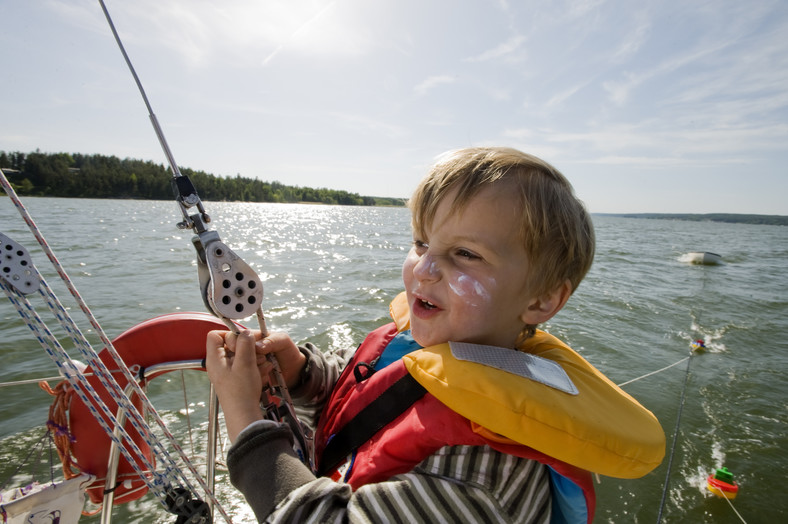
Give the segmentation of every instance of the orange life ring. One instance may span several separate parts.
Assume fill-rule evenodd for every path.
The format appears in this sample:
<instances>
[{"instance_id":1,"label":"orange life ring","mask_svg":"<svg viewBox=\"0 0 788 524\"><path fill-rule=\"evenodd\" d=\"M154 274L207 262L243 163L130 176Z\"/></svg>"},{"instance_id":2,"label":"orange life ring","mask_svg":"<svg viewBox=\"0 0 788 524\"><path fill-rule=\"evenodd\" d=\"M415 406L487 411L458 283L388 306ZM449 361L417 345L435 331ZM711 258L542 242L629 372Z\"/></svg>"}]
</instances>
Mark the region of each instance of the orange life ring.
<instances>
[{"instance_id":1,"label":"orange life ring","mask_svg":"<svg viewBox=\"0 0 788 524\"><path fill-rule=\"evenodd\" d=\"M111 342L129 369L137 366L144 368L160 363L204 359L207 333L212 330L227 330L227 326L215 317L202 313L174 313L160 316L143 322L124 332ZM99 505L103 500L105 477L107 473L111 440L78 396L73 395L68 406L68 430L72 438L70 445L73 461L80 471L94 475L97 480L88 487L87 492L92 502ZM148 488L126 459L121 454L118 470L114 502L120 504L135 500L146 494ZM113 414L117 411L117 405L96 376L91 375L86 378ZM150 463L154 464L150 449L128 421L125 428ZM118 368L106 348L98 354L109 370ZM128 382L120 372L112 372L120 387L125 388ZM132 395L132 403L141 412L141 399L136 395ZM163 373L144 377L149 380ZM85 373L90 373L92 369L88 367Z\"/></svg>"}]
</instances>

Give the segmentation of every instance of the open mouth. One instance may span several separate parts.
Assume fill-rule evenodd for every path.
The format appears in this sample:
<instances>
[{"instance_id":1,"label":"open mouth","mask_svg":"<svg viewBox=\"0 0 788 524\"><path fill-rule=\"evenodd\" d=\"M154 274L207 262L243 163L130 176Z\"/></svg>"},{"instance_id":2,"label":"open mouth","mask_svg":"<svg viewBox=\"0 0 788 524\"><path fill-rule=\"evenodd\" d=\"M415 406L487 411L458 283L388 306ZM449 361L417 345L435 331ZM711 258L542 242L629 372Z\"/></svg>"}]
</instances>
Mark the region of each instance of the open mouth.
<instances>
[{"instance_id":1,"label":"open mouth","mask_svg":"<svg viewBox=\"0 0 788 524\"><path fill-rule=\"evenodd\" d=\"M420 300L421 305L427 309L434 309L438 307L436 306L430 302L425 300Z\"/></svg>"},{"instance_id":2,"label":"open mouth","mask_svg":"<svg viewBox=\"0 0 788 524\"><path fill-rule=\"evenodd\" d=\"M413 290L410 297L411 314L412 313L420 318L432 318L430 317L442 311L442 309L439 302L434 302L429 300L430 296L423 294L417 290Z\"/></svg>"}]
</instances>

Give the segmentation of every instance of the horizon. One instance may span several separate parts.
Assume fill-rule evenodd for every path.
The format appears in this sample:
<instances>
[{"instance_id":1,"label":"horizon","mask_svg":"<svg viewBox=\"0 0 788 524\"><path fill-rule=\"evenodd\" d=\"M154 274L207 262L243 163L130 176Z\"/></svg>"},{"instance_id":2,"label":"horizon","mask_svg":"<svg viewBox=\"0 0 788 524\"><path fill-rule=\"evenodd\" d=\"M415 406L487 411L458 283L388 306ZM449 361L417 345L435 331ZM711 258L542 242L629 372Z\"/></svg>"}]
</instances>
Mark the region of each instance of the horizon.
<instances>
[{"instance_id":1,"label":"horizon","mask_svg":"<svg viewBox=\"0 0 788 524\"><path fill-rule=\"evenodd\" d=\"M424 2L295 1L280 5L241 0L221 3L141 0L133 3L108 0L106 4L179 166L222 176L240 176L296 186L342 190L365 196L407 198L438 154L459 147L505 145L539 156L563 171L592 214L660 213L788 215L788 145L788 4L763 0L745 4L726 0L702 7L674 1L638 6L620 0L541 5L482 0L457 6L431 0ZM6 23L0 41L6 79L0 83L2 100L0 151L100 154L167 164L143 102L97 2L12 2L0 6L0 16Z\"/></svg>"},{"instance_id":2,"label":"horizon","mask_svg":"<svg viewBox=\"0 0 788 524\"><path fill-rule=\"evenodd\" d=\"M788 218L788 215L753 213L734 213L721 211L695 212L676 211L668 212L652 212L630 211L606 212L588 210L590 215L628 216L637 218L641 215L668 216L704 216L711 215L734 216L748 216L767 217ZM409 197L387 197L379 195L368 195L349 190L344 190L362 197L396 199L407 201ZM318 202L267 202L249 201L255 203L310 204L308 205L331 205ZM135 160L145 162L152 162L169 170L168 163L142 159L132 159L127 157L123 159ZM264 183L289 185L277 180L256 179ZM76 152L52 152L34 151L44 154L83 154ZM63 198L73 198L47 195L28 195L24 197ZM294 186L305 188L334 190L334 188L310 186ZM208 176L231 178L233 175L221 175L205 172ZM182 170L205 171L187 166L178 166ZM11 168L1 168L8 173L18 171ZM1 152L10 153L10 151L0 150ZM0 196L6 196L1 190ZM199 195L199 187L195 187ZM80 198L94 198L92 197L76 197ZM211 202L206 198L205 202ZM244 177L249 179L253 177ZM99 199L105 198L95 197Z\"/></svg>"}]
</instances>

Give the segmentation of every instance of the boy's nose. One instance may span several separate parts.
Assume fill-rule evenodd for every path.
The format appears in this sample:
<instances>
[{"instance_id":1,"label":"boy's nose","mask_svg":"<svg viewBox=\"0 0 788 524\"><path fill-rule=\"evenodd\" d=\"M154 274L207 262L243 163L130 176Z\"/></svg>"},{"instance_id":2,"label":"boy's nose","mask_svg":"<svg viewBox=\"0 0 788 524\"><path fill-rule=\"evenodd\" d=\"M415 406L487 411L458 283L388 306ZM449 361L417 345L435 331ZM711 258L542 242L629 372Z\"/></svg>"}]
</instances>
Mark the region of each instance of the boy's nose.
<instances>
[{"instance_id":1,"label":"boy's nose","mask_svg":"<svg viewBox=\"0 0 788 524\"><path fill-rule=\"evenodd\" d=\"M429 253L426 253L420 257L413 270L414 276L421 281L432 281L440 279L440 270L435 256Z\"/></svg>"}]
</instances>

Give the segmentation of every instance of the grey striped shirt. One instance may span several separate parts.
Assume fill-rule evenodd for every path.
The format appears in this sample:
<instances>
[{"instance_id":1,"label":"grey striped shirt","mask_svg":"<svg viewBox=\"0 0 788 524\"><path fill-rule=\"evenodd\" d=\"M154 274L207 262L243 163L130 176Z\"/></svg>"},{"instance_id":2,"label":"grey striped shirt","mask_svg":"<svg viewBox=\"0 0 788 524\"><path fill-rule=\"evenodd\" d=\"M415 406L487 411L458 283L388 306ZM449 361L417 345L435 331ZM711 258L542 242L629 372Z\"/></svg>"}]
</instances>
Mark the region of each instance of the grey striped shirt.
<instances>
[{"instance_id":1,"label":"grey striped shirt","mask_svg":"<svg viewBox=\"0 0 788 524\"><path fill-rule=\"evenodd\" d=\"M548 523L551 515L551 503L549 474L546 467L538 462L500 453L486 446L448 446L439 450L408 473L395 476L387 481L365 485L353 493L348 485L321 478L296 489L270 514L266 522L295 523L344 523L456 523L465 522L494 523Z\"/></svg>"},{"instance_id":2,"label":"grey striped shirt","mask_svg":"<svg viewBox=\"0 0 788 524\"><path fill-rule=\"evenodd\" d=\"M297 523L419 523L423 522L448 523L474 522L485 523L549 523L551 514L551 498L548 468L538 462L501 453L487 446L446 446L427 458L410 472L392 477L388 481L365 485L353 492L348 485L321 477L292 491L267 518L266 522ZM300 348L309 360L308 371L300 387L292 391L299 418L314 428L330 391L353 351L323 353L310 343Z\"/></svg>"}]
</instances>

